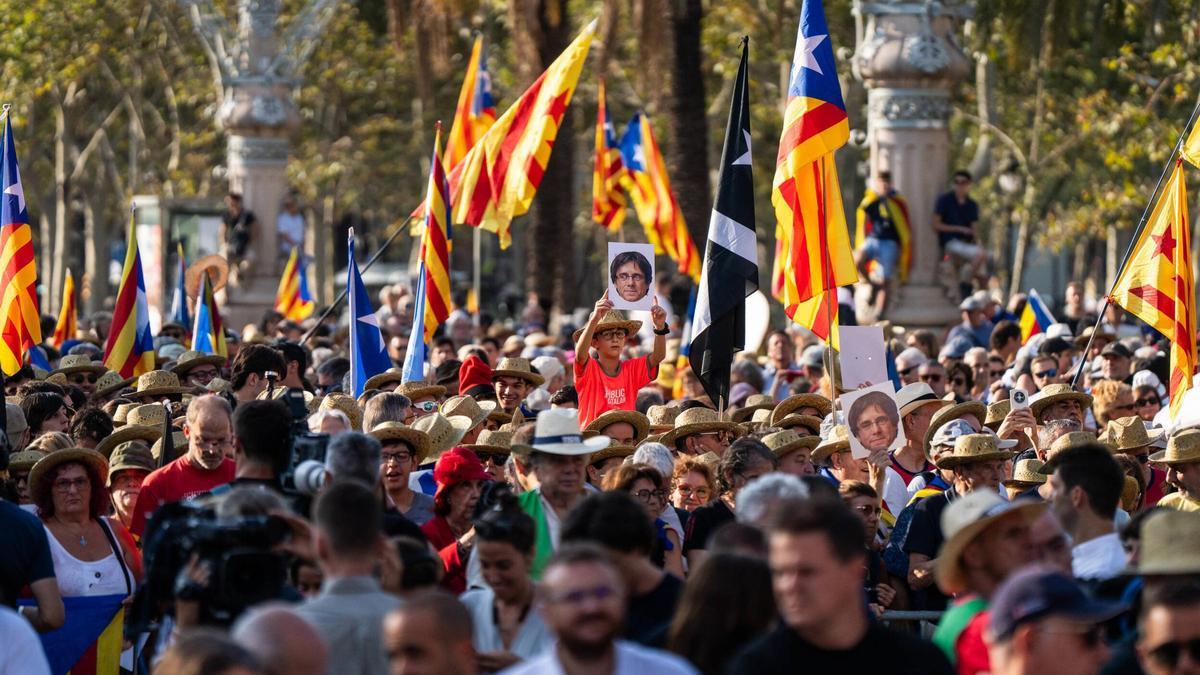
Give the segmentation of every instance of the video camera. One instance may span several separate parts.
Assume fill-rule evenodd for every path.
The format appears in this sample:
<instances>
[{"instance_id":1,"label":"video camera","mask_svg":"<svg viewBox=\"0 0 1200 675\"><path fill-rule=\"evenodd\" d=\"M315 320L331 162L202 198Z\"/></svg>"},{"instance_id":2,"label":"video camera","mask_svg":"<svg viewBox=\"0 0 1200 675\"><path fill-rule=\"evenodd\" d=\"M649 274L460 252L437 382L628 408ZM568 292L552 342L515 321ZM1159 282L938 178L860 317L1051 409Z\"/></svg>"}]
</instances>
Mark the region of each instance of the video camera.
<instances>
[{"instance_id":1,"label":"video camera","mask_svg":"<svg viewBox=\"0 0 1200 675\"><path fill-rule=\"evenodd\" d=\"M277 516L245 516L231 520L218 520L212 507L191 500L165 504L155 511L149 522L142 543L147 582L137 590L126 634L135 634L150 629L158 616L172 611L173 601L179 599L199 601L201 609L201 623L209 625L228 625L246 608L268 600L280 598L287 581L287 561L285 556L271 550L289 537L289 525ZM183 571L193 556L211 571L208 584L189 584Z\"/></svg>"},{"instance_id":2,"label":"video camera","mask_svg":"<svg viewBox=\"0 0 1200 675\"><path fill-rule=\"evenodd\" d=\"M288 408L292 416L290 459L281 477L283 488L287 493L312 498L324 486L327 474L325 464L329 435L310 432L307 423L308 414L303 390L295 388L288 388L280 399ZM268 381L268 396L273 398L279 374L268 370L264 376Z\"/></svg>"}]
</instances>

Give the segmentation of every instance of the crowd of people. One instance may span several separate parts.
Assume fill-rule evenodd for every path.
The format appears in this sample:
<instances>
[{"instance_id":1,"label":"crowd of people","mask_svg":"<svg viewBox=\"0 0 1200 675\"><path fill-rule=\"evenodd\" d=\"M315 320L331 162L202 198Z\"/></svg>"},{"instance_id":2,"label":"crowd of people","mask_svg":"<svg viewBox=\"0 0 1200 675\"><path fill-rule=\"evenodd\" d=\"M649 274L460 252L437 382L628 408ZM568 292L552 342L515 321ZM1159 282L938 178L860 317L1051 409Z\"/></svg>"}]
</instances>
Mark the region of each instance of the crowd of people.
<instances>
[{"instance_id":1,"label":"crowd of people","mask_svg":"<svg viewBox=\"0 0 1200 675\"><path fill-rule=\"evenodd\" d=\"M124 669L160 673L755 673L1180 673L1200 670L1200 430L1167 417L1165 344L1112 309L1097 321L1083 310L1080 288L1069 289L1066 321L1021 344L1019 296L1005 306L989 293L972 293L961 304L962 322L941 333L888 327L903 447L852 451L859 426L886 423L841 411L838 359L803 330L771 331L760 354L741 353L733 365L728 406L717 406L678 355L679 341L664 298L643 321L623 316L601 297L582 326L555 337L534 307L511 326L481 322L460 306L430 346L425 380L407 382L398 369L372 375L356 397L344 326L291 323L272 313L228 339L228 357L190 351L185 327L167 324L155 340L158 369L126 379L101 364L106 316L94 315L52 357L52 372L26 368L7 380L0 557L0 672L50 673L39 635L69 625L77 597L126 596ZM175 561L162 551L198 539L203 522L258 553L256 574L279 570L278 583L237 584L230 558L197 546ZM401 364L411 328L412 294L391 286L382 293L378 321L392 360Z\"/></svg>"}]
</instances>

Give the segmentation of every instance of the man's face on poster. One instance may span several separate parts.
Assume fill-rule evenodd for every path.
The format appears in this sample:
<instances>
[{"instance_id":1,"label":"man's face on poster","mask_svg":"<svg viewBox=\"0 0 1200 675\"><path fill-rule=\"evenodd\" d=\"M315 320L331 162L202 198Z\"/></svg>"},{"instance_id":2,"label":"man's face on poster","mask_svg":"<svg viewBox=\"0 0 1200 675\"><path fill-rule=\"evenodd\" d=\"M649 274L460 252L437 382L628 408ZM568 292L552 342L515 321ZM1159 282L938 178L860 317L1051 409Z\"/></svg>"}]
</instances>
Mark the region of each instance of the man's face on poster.
<instances>
[{"instance_id":1,"label":"man's face on poster","mask_svg":"<svg viewBox=\"0 0 1200 675\"><path fill-rule=\"evenodd\" d=\"M873 452L886 449L895 441L897 434L897 426L893 419L881 405L875 404L869 404L857 421L853 432L863 446Z\"/></svg>"},{"instance_id":2,"label":"man's face on poster","mask_svg":"<svg viewBox=\"0 0 1200 675\"><path fill-rule=\"evenodd\" d=\"M649 288L649 280L642 267L637 261L632 260L617 267L613 274L613 284L621 298L628 302L636 302L641 300L647 295Z\"/></svg>"}]
</instances>

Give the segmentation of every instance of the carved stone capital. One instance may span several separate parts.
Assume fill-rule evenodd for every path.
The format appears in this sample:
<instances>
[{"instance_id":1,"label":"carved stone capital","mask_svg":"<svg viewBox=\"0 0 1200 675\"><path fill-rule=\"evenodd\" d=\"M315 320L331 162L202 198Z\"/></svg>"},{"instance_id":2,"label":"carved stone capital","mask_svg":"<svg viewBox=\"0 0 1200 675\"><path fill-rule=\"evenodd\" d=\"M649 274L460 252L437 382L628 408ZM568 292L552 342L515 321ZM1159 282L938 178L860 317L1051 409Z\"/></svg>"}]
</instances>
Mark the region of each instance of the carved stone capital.
<instances>
[{"instance_id":1,"label":"carved stone capital","mask_svg":"<svg viewBox=\"0 0 1200 675\"><path fill-rule=\"evenodd\" d=\"M286 135L298 127L301 119L283 80L258 79L236 83L229 89L218 112L218 119L224 127L232 132L247 135Z\"/></svg>"},{"instance_id":2,"label":"carved stone capital","mask_svg":"<svg viewBox=\"0 0 1200 675\"><path fill-rule=\"evenodd\" d=\"M290 143L287 138L269 137L253 137L231 134L228 139L227 154L231 168L237 166L281 166L286 165L289 154Z\"/></svg>"},{"instance_id":3,"label":"carved stone capital","mask_svg":"<svg viewBox=\"0 0 1200 675\"><path fill-rule=\"evenodd\" d=\"M869 124L876 128L945 128L953 110L947 90L874 88L868 91L868 106Z\"/></svg>"},{"instance_id":4,"label":"carved stone capital","mask_svg":"<svg viewBox=\"0 0 1200 675\"><path fill-rule=\"evenodd\" d=\"M956 30L959 19L972 13L973 2L868 2L860 0L853 7L862 27L853 61L854 74L870 86L948 88L968 75L972 66L970 59L964 54L956 39Z\"/></svg>"}]
</instances>

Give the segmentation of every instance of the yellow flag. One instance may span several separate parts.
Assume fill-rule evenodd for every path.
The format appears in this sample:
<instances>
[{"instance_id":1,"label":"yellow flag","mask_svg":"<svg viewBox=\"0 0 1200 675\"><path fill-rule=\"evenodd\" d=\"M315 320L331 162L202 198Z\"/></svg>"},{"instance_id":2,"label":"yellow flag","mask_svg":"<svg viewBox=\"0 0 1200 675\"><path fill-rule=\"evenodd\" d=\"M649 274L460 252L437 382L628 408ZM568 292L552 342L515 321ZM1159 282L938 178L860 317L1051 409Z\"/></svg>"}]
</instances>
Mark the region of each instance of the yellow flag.
<instances>
[{"instance_id":1,"label":"yellow flag","mask_svg":"<svg viewBox=\"0 0 1200 675\"><path fill-rule=\"evenodd\" d=\"M1182 156L1190 163L1194 166L1200 168L1200 122L1193 125L1192 129L1184 143L1181 152Z\"/></svg>"}]
</instances>

